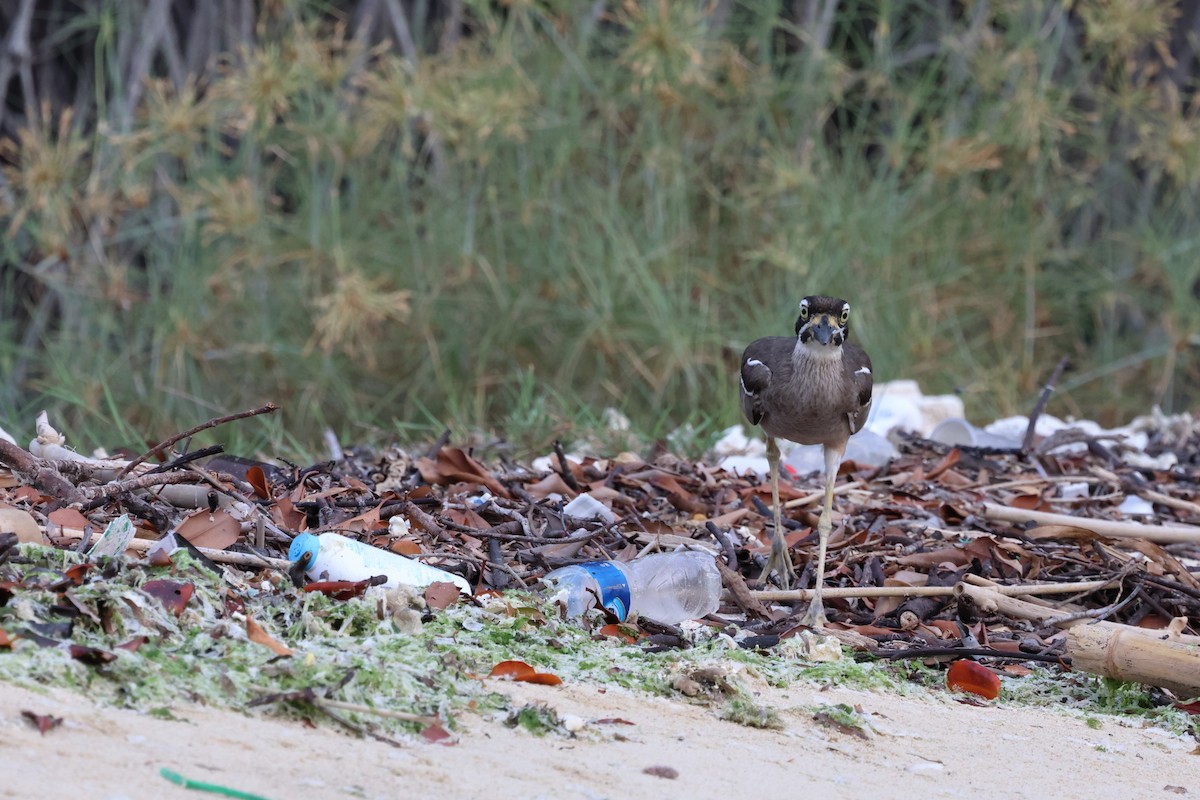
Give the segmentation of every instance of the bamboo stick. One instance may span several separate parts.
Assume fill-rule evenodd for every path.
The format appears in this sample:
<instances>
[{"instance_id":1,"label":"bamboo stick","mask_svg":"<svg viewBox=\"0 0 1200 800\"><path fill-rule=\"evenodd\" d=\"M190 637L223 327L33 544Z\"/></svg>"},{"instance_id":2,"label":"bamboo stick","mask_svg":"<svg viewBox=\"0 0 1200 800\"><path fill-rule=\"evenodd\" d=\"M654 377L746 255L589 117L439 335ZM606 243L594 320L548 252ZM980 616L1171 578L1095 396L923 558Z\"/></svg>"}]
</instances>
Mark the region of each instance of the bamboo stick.
<instances>
[{"instance_id":1,"label":"bamboo stick","mask_svg":"<svg viewBox=\"0 0 1200 800\"><path fill-rule=\"evenodd\" d=\"M1091 624L1074 625L1068 631L1066 653L1071 659L1072 667L1107 677L1162 687L1174 692L1180 699L1200 697L1200 637L1186 637L1170 638L1161 631L1149 631L1131 626L1102 621Z\"/></svg>"},{"instance_id":2,"label":"bamboo stick","mask_svg":"<svg viewBox=\"0 0 1200 800\"><path fill-rule=\"evenodd\" d=\"M1159 630L1150 630L1111 622L1074 619L1055 623L1067 630L1066 654L1071 657L1073 667L1096 675L1168 688L1182 698L1200 696L1200 638ZM957 595L969 597L985 612L1046 622L1060 615L1059 611L1002 594L989 587L960 583L955 587Z\"/></svg>"},{"instance_id":3,"label":"bamboo stick","mask_svg":"<svg viewBox=\"0 0 1200 800\"><path fill-rule=\"evenodd\" d=\"M1142 538L1159 543L1200 543L1200 527L1179 525L1162 525L1090 518L1071 515L1020 509L984 502L981 515L988 519L1016 523L1032 521L1043 524L1072 526L1089 530L1101 536Z\"/></svg>"}]
</instances>

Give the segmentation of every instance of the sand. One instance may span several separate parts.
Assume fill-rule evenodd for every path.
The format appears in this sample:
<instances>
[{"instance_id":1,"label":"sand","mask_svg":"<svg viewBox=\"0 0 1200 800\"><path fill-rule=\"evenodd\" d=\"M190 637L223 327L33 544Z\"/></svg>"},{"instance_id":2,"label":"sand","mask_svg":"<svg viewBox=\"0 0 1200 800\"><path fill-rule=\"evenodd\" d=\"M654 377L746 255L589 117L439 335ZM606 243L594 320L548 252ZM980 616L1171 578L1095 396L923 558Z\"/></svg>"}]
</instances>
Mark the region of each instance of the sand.
<instances>
[{"instance_id":1,"label":"sand","mask_svg":"<svg viewBox=\"0 0 1200 800\"><path fill-rule=\"evenodd\" d=\"M175 721L102 705L60 688L39 692L0 683L0 798L128 798L219 797L178 787L159 775L163 766L190 778L270 798L648 798L810 797L815 798L1112 798L1155 797L1200 796L1200 753L1194 740L1114 717L1101 716L1096 730L1081 716L1057 710L972 706L944 693L913 697L807 684L781 689L758 686L759 701L772 703L784 724L781 730L755 729L719 719L712 707L592 685L539 686L491 680L517 703L544 703L582 727L576 735L536 735L472 713L460 717L463 729L453 747L413 740L400 747L343 733L331 725L314 728L260 711L244 713L201 706L174 707ZM814 722L812 706L839 703L855 704L868 714L873 732L867 740ZM21 714L25 710L62 717L65 722L42 736ZM634 724L595 722L614 717Z\"/></svg>"}]
</instances>

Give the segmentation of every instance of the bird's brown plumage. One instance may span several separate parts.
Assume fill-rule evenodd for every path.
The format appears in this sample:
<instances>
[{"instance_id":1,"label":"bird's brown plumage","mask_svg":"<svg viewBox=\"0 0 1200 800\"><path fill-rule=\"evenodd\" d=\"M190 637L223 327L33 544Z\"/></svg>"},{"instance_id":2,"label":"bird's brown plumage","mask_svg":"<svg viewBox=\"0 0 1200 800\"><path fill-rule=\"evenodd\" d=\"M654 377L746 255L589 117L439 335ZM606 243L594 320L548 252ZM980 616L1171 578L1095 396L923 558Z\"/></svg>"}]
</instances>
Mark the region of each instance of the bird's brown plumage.
<instances>
[{"instance_id":1,"label":"bird's brown plumage","mask_svg":"<svg viewBox=\"0 0 1200 800\"><path fill-rule=\"evenodd\" d=\"M743 412L752 424L760 425L767 435L803 444L831 445L841 450L849 436L861 429L869 413L873 383L870 358L860 346L844 341L849 325L841 325L843 344L812 345L801 341L801 337L765 337L752 342L744 351L741 369L741 401ZM808 298L809 320L821 314L837 319L846 303L840 299L817 296Z\"/></svg>"},{"instance_id":2,"label":"bird's brown plumage","mask_svg":"<svg viewBox=\"0 0 1200 800\"><path fill-rule=\"evenodd\" d=\"M845 300L816 294L802 299L794 337L766 337L752 342L743 353L740 372L741 406L750 423L761 426L768 437L767 455L770 466L774 512L774 530L771 555L764 570L764 577L776 570L785 589L795 573L781 523L778 479L780 454L774 439L785 439L802 444L823 445L826 467L825 499L818 525L819 549L813 599L805 618L810 625L823 626L825 618L821 596L825 556L831 525L830 516L837 468L850 436L862 428L869 413L873 384L870 358L862 348L848 342L850 307Z\"/></svg>"}]
</instances>

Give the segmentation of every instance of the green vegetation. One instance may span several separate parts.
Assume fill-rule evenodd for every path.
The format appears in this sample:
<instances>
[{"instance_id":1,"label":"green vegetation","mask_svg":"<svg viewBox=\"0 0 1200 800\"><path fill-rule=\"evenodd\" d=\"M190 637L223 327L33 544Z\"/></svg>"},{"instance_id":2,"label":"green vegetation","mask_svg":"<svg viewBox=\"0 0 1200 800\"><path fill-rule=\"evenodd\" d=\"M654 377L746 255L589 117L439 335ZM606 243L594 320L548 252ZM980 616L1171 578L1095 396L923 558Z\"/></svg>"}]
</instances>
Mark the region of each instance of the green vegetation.
<instances>
[{"instance_id":1,"label":"green vegetation","mask_svg":"<svg viewBox=\"0 0 1200 800\"><path fill-rule=\"evenodd\" d=\"M397 628L394 604L407 602L405 597L375 595L343 602L281 586L243 585L233 570L220 577L183 555L171 567L119 564L87 573L81 585L68 588L69 606L56 586L64 569L82 560L76 553L22 544L19 557L0 567L0 580L12 582L12 595L0 608L0 627L13 641L11 648L0 647L0 681L36 688L45 685L67 686L101 701L141 709L161 718L185 717L190 701L242 709L258 698L312 690L316 698L425 716L440 716L451 730L480 716L539 733L571 734L552 707L514 703L500 681L483 679L498 662L517 658L570 684L608 685L709 706L716 716L747 727L781 727L780 709L759 703L751 686L758 679L776 687L826 685L918 696L941 693L945 674L932 668L889 662L855 662L851 657L815 664L735 647L724 634L702 627L689 649L652 653L609 637L593 637L588 620L565 621L533 595L516 592L440 610L417 631ZM1005 680L1000 703L1064 709L1091 717L1101 714L1148 722L1181 734L1200 735L1195 716L1153 704L1145 687L1038 668L1033 676ZM191 582L196 589L178 617L141 589L148 580ZM829 724L867 733L870 721L847 705L821 704L803 708ZM353 724L396 733L415 733L422 725L355 710L337 710ZM325 718L310 702L284 699L270 706L275 712L318 720ZM248 638L246 618L293 652L287 658ZM690 675L702 691L687 695L677 678ZM61 629L68 606L78 612L69 635ZM63 638L84 649L74 652L45 640ZM603 624L599 613L589 623Z\"/></svg>"},{"instance_id":2,"label":"green vegetation","mask_svg":"<svg viewBox=\"0 0 1200 800\"><path fill-rule=\"evenodd\" d=\"M790 331L798 296L821 290L853 299L856 335L874 356L878 378L917 377L928 392L962 390L975 417L1026 410L1054 363L1065 354L1076 364L1052 410L1116 420L1158 403L1183 408L1194 399L1200 368L1192 349L1200 313L1193 290L1200 239L1200 124L1193 96L1194 42L1172 2L934 4L873 2L826 4L831 16L793 17L809 5L732 2L398 2L404 26L372 4L305 1L232 4L243 16L216 26L208 3L84 1L32 18L28 40L39 62L27 85L13 46L0 55L0 371L0 417L17 434L44 405L79 444L155 441L199 419L273 400L285 408L279 418L247 424L275 448L310 449L326 425L349 440L423 436L449 422L459 432L492 430L537 450L553 437L572 439L610 404L630 415L637 431L657 437L688 422L702 432L737 420L732 364L752 337Z\"/></svg>"}]
</instances>

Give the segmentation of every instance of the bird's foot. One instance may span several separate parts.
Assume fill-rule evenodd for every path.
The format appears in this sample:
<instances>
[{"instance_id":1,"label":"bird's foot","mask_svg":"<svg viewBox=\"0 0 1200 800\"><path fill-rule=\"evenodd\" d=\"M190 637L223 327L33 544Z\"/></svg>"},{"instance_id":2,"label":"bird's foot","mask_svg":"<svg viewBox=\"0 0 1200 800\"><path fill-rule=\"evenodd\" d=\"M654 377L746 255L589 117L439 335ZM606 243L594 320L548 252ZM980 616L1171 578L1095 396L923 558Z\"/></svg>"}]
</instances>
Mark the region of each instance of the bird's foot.
<instances>
[{"instance_id":1,"label":"bird's foot","mask_svg":"<svg viewBox=\"0 0 1200 800\"><path fill-rule=\"evenodd\" d=\"M789 589L796 579L797 574L792 563L791 554L786 542L782 536L776 536L773 541L771 552L760 578L760 584L768 579L774 571L778 574L780 586L785 590Z\"/></svg>"},{"instance_id":2,"label":"bird's foot","mask_svg":"<svg viewBox=\"0 0 1200 800\"><path fill-rule=\"evenodd\" d=\"M818 592L814 597L805 613L799 620L800 624L811 628L818 629L826 627L828 622L824 609L822 600Z\"/></svg>"}]
</instances>

